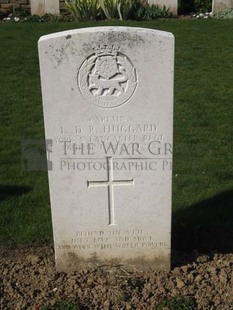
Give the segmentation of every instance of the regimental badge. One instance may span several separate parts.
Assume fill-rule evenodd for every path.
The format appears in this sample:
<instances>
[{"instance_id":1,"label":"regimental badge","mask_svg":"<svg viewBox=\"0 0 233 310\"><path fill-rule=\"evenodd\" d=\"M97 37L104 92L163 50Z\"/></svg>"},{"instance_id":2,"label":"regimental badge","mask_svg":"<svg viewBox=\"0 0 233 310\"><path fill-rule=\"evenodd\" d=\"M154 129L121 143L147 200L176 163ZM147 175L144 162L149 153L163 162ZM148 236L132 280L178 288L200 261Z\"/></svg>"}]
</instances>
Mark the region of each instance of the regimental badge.
<instances>
[{"instance_id":1,"label":"regimental badge","mask_svg":"<svg viewBox=\"0 0 233 310\"><path fill-rule=\"evenodd\" d=\"M93 54L88 57L82 64L78 73L78 86L84 98L99 108L113 108L118 107L126 103L132 96L136 90L137 82L137 73L128 57L120 52L119 46L115 45L99 45L93 47Z\"/></svg>"}]
</instances>

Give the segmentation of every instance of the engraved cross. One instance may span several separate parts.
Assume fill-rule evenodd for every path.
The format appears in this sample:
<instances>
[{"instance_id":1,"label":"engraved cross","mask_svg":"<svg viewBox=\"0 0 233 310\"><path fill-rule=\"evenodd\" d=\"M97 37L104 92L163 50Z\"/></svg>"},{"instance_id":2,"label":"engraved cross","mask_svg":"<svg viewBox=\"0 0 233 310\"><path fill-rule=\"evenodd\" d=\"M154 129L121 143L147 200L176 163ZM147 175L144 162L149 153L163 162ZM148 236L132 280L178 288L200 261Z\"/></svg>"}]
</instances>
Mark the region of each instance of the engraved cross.
<instances>
[{"instance_id":1,"label":"engraved cross","mask_svg":"<svg viewBox=\"0 0 233 310\"><path fill-rule=\"evenodd\" d=\"M134 181L133 179L129 180L114 180L113 177L113 161L112 157L106 157L107 161L107 181L87 181L87 186L88 188L93 187L107 187L108 189L108 199L109 219L109 225L115 225L114 202L114 186L134 186Z\"/></svg>"}]
</instances>

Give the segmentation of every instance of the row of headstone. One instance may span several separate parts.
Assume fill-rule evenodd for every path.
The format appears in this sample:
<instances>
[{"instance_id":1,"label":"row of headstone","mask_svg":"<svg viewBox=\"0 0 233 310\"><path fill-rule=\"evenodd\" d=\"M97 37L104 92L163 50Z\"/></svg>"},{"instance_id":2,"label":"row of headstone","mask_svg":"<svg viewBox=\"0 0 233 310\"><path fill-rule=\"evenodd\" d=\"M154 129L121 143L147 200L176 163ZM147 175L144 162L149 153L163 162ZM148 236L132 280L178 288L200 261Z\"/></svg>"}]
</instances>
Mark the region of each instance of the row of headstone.
<instances>
[{"instance_id":1,"label":"row of headstone","mask_svg":"<svg viewBox=\"0 0 233 310\"><path fill-rule=\"evenodd\" d=\"M60 0L31 0L31 14L33 15L37 15L42 16L47 13L58 15L60 14L59 1ZM175 15L177 15L178 4L178 0L148 0L148 2L151 6L153 4L158 5L162 7L164 6L169 9L169 11ZM212 10L214 14L218 13L227 9L233 9L233 0L213 0L212 5Z\"/></svg>"},{"instance_id":2,"label":"row of headstone","mask_svg":"<svg viewBox=\"0 0 233 310\"><path fill-rule=\"evenodd\" d=\"M39 41L40 66L46 139L53 141L50 159L49 181L56 263L57 269L61 271L77 270L84 266L108 265L112 266L118 264L141 270L168 270L170 266L171 210L173 115L174 38L171 33L148 29L120 27L99 27L68 31L44 36Z\"/></svg>"},{"instance_id":3,"label":"row of headstone","mask_svg":"<svg viewBox=\"0 0 233 310\"><path fill-rule=\"evenodd\" d=\"M37 15L42 16L47 13L53 14L55 15L59 15L60 11L59 4L60 0L30 0L31 6L31 14L33 15ZM162 7L165 5L174 15L177 15L177 0L148 0L149 5L153 4L158 5Z\"/></svg>"}]
</instances>

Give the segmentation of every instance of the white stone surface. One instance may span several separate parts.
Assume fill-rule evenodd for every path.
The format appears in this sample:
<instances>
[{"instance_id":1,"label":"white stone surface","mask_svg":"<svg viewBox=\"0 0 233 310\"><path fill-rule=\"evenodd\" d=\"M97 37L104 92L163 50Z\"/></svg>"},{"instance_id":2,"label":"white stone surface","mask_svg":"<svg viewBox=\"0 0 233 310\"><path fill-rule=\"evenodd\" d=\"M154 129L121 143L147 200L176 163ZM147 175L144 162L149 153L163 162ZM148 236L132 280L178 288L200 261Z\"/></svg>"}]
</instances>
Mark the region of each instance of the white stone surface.
<instances>
[{"instance_id":1,"label":"white stone surface","mask_svg":"<svg viewBox=\"0 0 233 310\"><path fill-rule=\"evenodd\" d=\"M46 13L55 15L59 15L60 13L60 1L58 0L45 0L45 7Z\"/></svg>"},{"instance_id":2,"label":"white stone surface","mask_svg":"<svg viewBox=\"0 0 233 310\"><path fill-rule=\"evenodd\" d=\"M34 15L44 16L47 12L47 14L59 15L60 13L60 7L59 0L30 0L31 8L31 14Z\"/></svg>"},{"instance_id":3,"label":"white stone surface","mask_svg":"<svg viewBox=\"0 0 233 310\"><path fill-rule=\"evenodd\" d=\"M31 9L31 13L32 15L36 15L43 16L45 13L45 5L44 0L30 0Z\"/></svg>"},{"instance_id":4,"label":"white stone surface","mask_svg":"<svg viewBox=\"0 0 233 310\"><path fill-rule=\"evenodd\" d=\"M178 5L178 1L176 0L148 0L148 2L151 6L152 4L157 5L162 7L165 6L165 7L170 9L168 10L175 15L177 15Z\"/></svg>"},{"instance_id":5,"label":"white stone surface","mask_svg":"<svg viewBox=\"0 0 233 310\"><path fill-rule=\"evenodd\" d=\"M50 156L53 168L49 173L49 183L57 270L77 270L82 266L92 264L104 264L119 263L142 270L149 269L170 269L171 196L172 166L174 43L173 34L149 29L118 27L97 27L61 32L42 37L39 41L39 51L46 139L53 140L52 152Z\"/></svg>"},{"instance_id":6,"label":"white stone surface","mask_svg":"<svg viewBox=\"0 0 233 310\"><path fill-rule=\"evenodd\" d=\"M212 10L213 14L216 14L222 11L229 9L233 9L233 0L213 0L212 5Z\"/></svg>"}]
</instances>

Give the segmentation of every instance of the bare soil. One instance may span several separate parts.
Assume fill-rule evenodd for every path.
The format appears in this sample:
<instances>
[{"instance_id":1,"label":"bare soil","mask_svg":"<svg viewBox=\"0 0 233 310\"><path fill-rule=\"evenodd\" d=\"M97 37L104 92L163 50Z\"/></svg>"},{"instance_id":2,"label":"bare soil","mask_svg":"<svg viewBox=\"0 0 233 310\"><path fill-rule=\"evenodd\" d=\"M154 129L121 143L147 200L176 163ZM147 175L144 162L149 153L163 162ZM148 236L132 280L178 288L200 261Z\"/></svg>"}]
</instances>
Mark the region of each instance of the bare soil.
<instances>
[{"instance_id":1,"label":"bare soil","mask_svg":"<svg viewBox=\"0 0 233 310\"><path fill-rule=\"evenodd\" d=\"M173 300L181 297L185 300L192 301L192 307L178 309L200 309L233 310L233 254L219 254L213 253L206 255L194 252L188 256L173 253L173 266L171 272L130 272L119 266L106 266L90 269L85 269L66 274L56 272L55 267L53 246L43 246L23 247L12 250L0 249L0 310L14 310L33 309L37 310L46 305L53 305L61 301L80 304L80 309L135 309L139 310L154 309L164 300ZM175 309L169 305L162 309Z\"/></svg>"}]
</instances>

